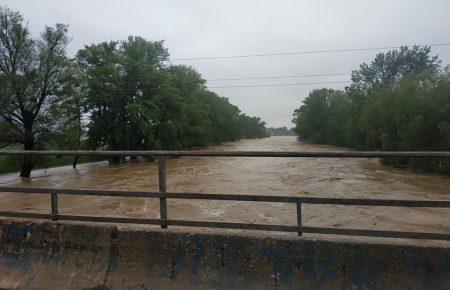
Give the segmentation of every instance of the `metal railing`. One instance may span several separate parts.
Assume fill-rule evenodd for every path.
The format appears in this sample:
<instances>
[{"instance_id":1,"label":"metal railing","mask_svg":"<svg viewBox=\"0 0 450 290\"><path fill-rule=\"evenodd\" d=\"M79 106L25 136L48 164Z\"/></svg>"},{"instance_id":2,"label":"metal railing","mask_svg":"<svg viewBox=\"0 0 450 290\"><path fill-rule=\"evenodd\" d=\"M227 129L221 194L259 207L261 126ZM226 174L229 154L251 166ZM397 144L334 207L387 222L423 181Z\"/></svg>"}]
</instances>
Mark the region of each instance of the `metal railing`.
<instances>
[{"instance_id":1,"label":"metal railing","mask_svg":"<svg viewBox=\"0 0 450 290\"><path fill-rule=\"evenodd\" d=\"M344 157L357 158L396 157L429 158L450 158L450 152L304 152L230 151L226 152L206 151L0 151L0 155L19 156L100 156L108 157L119 156L150 156L157 157L158 162L159 192L140 191L44 188L0 187L0 192L8 192L28 194L50 194L51 208L51 214L23 212L0 211L0 216L7 217L45 219L56 221L61 220L118 223L150 224L159 225L163 228L170 226L210 227L219 228L295 232L300 236L305 233L380 237L420 239L450 240L450 233L413 232L377 230L345 229L303 226L302 221L302 204L309 204L375 206L416 207L441 208L450 208L450 200L409 200L375 199L333 198L283 196L192 193L166 192L166 172L165 157L172 156L237 157L319 157L340 158ZM226 222L180 220L168 219L167 199L223 200L234 201L270 202L296 204L297 226ZM58 195L74 195L97 196L155 198L159 199L160 209L160 219L154 219L102 216L71 215L60 214L58 208Z\"/></svg>"}]
</instances>

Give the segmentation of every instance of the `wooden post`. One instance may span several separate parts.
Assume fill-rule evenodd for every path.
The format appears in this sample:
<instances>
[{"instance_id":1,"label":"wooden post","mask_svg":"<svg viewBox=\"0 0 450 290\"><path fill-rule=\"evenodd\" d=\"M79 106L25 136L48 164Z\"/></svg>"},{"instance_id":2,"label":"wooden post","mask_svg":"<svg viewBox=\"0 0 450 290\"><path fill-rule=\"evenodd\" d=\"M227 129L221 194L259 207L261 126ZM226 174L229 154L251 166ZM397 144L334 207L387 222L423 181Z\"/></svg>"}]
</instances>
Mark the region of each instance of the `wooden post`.
<instances>
[{"instance_id":1,"label":"wooden post","mask_svg":"<svg viewBox=\"0 0 450 290\"><path fill-rule=\"evenodd\" d=\"M297 226L300 227L302 226L302 216L301 203L299 202L297 202ZM302 236L302 231L300 230L298 230L298 236Z\"/></svg>"},{"instance_id":2,"label":"wooden post","mask_svg":"<svg viewBox=\"0 0 450 290\"><path fill-rule=\"evenodd\" d=\"M165 158L163 157L158 157L158 165L159 187L159 192L164 196L160 198L160 210L161 228L165 229L166 227L167 229L167 204L165 196L166 194L166 177L165 162Z\"/></svg>"},{"instance_id":3,"label":"wooden post","mask_svg":"<svg viewBox=\"0 0 450 290\"><path fill-rule=\"evenodd\" d=\"M58 204L57 193L53 192L51 194L51 211L52 221L57 221L58 219Z\"/></svg>"}]
</instances>

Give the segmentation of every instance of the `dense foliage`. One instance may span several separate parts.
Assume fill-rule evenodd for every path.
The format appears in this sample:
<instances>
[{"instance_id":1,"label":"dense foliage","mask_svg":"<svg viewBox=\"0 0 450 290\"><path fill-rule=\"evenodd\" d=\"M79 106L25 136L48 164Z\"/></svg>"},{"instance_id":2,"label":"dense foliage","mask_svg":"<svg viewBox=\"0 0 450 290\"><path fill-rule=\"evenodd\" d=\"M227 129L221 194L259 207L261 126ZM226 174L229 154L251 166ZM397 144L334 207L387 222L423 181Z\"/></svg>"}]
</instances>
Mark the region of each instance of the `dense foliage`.
<instances>
[{"instance_id":1,"label":"dense foliage","mask_svg":"<svg viewBox=\"0 0 450 290\"><path fill-rule=\"evenodd\" d=\"M139 37L130 37L125 41L104 43L88 46L77 54L77 62L87 80L83 87L86 104L86 110L90 116L88 127L88 143L91 148L106 148L111 150L172 149L202 147L211 144L244 138L264 137L265 127L261 120L241 114L239 109L227 100L206 89L205 83L200 74L191 67L181 65L165 67L164 63L168 58L168 54L162 42L151 42Z\"/></svg>"},{"instance_id":2,"label":"dense foliage","mask_svg":"<svg viewBox=\"0 0 450 290\"><path fill-rule=\"evenodd\" d=\"M52 124L48 109L53 98L64 84L64 68L69 64L64 52L69 40L66 26L58 24L54 27L45 27L39 40L32 39L27 28L23 23L23 19L19 13L12 11L7 8L0 8L0 146L5 146L16 143L22 144L25 150L40 148L46 144L52 132ZM28 176L35 162L32 158L25 158L22 169L21 176Z\"/></svg>"},{"instance_id":3,"label":"dense foliage","mask_svg":"<svg viewBox=\"0 0 450 290\"><path fill-rule=\"evenodd\" d=\"M39 40L32 39L19 13L0 7L0 147L13 146L29 150L44 149L77 149L81 148L119 150L189 149L244 138L258 138L266 136L265 123L258 118L245 115L225 98L207 90L204 79L191 67L180 65L167 65L169 54L162 41L149 41L140 37L130 37L123 41L113 41L90 45L79 51L73 61L66 57L66 47L69 41L67 26L58 24L54 27L46 27ZM38 160L25 157L23 161L21 176L28 176Z\"/></svg>"},{"instance_id":4,"label":"dense foliage","mask_svg":"<svg viewBox=\"0 0 450 290\"><path fill-rule=\"evenodd\" d=\"M328 89L313 90L294 114L295 132L302 138L316 142L350 147L360 150L376 150L399 151L424 150L431 151L450 150L450 75L448 70L440 70L438 57L430 56L430 48L415 46L411 48L405 47L385 53L381 53L369 64L364 64L352 73L352 84L343 91ZM426 159L384 159L385 163L405 166L439 172L450 172L450 160L440 158Z\"/></svg>"},{"instance_id":5,"label":"dense foliage","mask_svg":"<svg viewBox=\"0 0 450 290\"><path fill-rule=\"evenodd\" d=\"M266 130L269 136L294 136L296 135L293 129L294 128L288 128L284 126L282 127L270 127Z\"/></svg>"}]
</instances>

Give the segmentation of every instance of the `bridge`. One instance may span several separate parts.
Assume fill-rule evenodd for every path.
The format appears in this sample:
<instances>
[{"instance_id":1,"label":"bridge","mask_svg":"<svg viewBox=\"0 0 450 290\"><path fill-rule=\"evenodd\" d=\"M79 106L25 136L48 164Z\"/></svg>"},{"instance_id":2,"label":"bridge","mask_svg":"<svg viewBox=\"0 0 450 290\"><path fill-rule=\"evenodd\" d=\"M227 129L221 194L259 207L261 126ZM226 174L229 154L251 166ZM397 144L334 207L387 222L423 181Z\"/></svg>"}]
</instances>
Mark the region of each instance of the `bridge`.
<instances>
[{"instance_id":1,"label":"bridge","mask_svg":"<svg viewBox=\"0 0 450 290\"><path fill-rule=\"evenodd\" d=\"M408 200L386 199L322 198L317 197L222 194L182 192L167 192L166 158L193 156L209 158L220 157L285 158L450 158L450 152L312 152L230 151L225 152L205 151L0 151L0 155L17 156L78 156L122 157L133 156L156 157L158 163L159 191L138 191L18 187L0 187L0 192L49 195L50 213L38 213L7 211L0 211L2 234L0 269L9 274L0 279L0 287L9 288L16 282L20 289L50 283L56 287L74 288L77 283L86 284L79 288L118 289L124 288L175 289L229 289L233 288L266 289L270 288L293 289L304 287L311 289L389 288L393 289L412 288L417 289L444 288L450 284L450 233L393 231L361 229L349 229L303 226L302 221L302 204L322 204L367 206L449 208L450 200ZM296 206L295 226L229 222L200 221L171 219L167 206L167 199L216 200L259 203L264 202L288 203ZM58 199L59 195L77 195L159 199L159 219L154 219L108 216L69 215L59 213ZM171 231L171 226L290 232L298 233L298 238L248 234L212 233L195 233ZM334 240L332 235L394 238L443 241L437 246L406 245L401 243L346 240ZM158 225L161 229L150 228L142 231L116 228L115 224L139 224ZM86 222L91 224L63 223L59 221ZM59 265L64 259L69 264ZM102 226L108 222L115 226ZM90 264L80 263L80 258ZM316 238L323 233L326 237ZM58 272L58 278L52 276Z\"/></svg>"}]
</instances>

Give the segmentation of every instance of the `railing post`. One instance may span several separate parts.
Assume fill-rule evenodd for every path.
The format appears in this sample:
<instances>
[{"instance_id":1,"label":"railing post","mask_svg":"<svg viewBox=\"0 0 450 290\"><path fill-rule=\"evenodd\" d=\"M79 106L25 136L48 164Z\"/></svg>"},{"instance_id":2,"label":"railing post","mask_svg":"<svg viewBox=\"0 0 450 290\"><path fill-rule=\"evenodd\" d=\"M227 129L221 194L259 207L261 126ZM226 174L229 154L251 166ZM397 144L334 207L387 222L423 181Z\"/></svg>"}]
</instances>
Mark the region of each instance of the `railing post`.
<instances>
[{"instance_id":1,"label":"railing post","mask_svg":"<svg viewBox=\"0 0 450 290\"><path fill-rule=\"evenodd\" d=\"M301 203L299 202L296 203L297 207L297 226L300 227L302 226L302 216ZM298 232L298 236L302 236L302 232L299 228Z\"/></svg>"},{"instance_id":2,"label":"railing post","mask_svg":"<svg viewBox=\"0 0 450 290\"><path fill-rule=\"evenodd\" d=\"M161 228L165 229L166 227L167 229L167 204L165 196L166 194L166 176L165 163L165 159L163 156L159 157L158 158L158 165L159 187L159 191L163 197L160 198L160 210Z\"/></svg>"},{"instance_id":3,"label":"railing post","mask_svg":"<svg viewBox=\"0 0 450 290\"><path fill-rule=\"evenodd\" d=\"M52 221L57 221L58 219L58 202L57 193L53 192L51 194L51 211Z\"/></svg>"}]
</instances>

